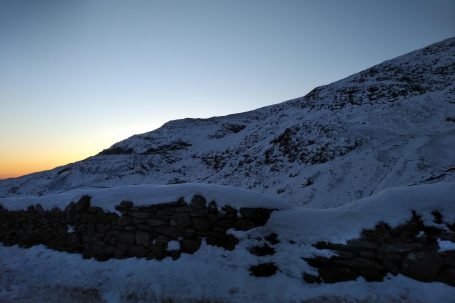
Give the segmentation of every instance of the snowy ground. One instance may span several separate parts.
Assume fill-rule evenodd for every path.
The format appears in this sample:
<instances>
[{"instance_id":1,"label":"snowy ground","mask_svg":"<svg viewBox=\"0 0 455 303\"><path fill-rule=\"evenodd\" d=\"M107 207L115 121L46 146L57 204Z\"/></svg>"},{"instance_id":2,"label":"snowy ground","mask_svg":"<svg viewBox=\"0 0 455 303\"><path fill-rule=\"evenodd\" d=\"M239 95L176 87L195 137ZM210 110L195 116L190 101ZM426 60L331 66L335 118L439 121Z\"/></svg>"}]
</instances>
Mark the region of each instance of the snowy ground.
<instances>
[{"instance_id":1,"label":"snowy ground","mask_svg":"<svg viewBox=\"0 0 455 303\"><path fill-rule=\"evenodd\" d=\"M312 248L311 244L318 240L343 241L358 236L361 229L371 227L380 220L395 226L410 218L411 209L421 214L426 224L433 224L430 213L434 210L439 210L447 221L455 221L455 183L439 183L435 184L388 189L369 198L353 202L338 208L325 210L294 207L274 212L267 225L245 232L232 231L241 241L233 252L203 244L201 249L193 255L183 254L181 258L174 261L169 258L160 261L131 258L124 260L111 260L104 262L82 259L79 255L55 252L40 246L27 249L0 246L0 302L106 302L193 302L198 299L210 302L303 302L391 302L455 302L455 288L441 283L424 283L415 281L403 276L389 277L383 282L365 282L362 278L355 281L332 284L306 284L302 278L302 273L313 271L302 258L325 252ZM275 246L276 252L273 256L259 257L249 254L247 248L262 241L257 238L276 231L281 242ZM248 267L264 262L275 262L280 270L275 276L257 279L249 274ZM224 192L218 188L213 190L213 199L221 198ZM441 242L440 250L451 249L455 243ZM252 193L251 198L258 197ZM95 201L97 196L93 190Z\"/></svg>"}]
</instances>

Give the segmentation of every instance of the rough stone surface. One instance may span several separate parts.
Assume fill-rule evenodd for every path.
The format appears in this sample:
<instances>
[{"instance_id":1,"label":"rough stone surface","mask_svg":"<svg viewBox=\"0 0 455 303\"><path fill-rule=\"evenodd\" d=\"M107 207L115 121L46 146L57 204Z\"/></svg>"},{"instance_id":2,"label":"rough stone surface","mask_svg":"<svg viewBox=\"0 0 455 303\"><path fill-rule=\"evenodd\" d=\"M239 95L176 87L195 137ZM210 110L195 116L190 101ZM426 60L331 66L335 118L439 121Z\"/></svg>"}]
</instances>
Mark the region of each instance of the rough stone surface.
<instances>
[{"instance_id":1,"label":"rough stone surface","mask_svg":"<svg viewBox=\"0 0 455 303\"><path fill-rule=\"evenodd\" d=\"M451 239L455 236L455 232L439 229L433 226L425 226L417 214L413 213L408 222L394 228L382 223L377 224L375 228L370 230L363 230L360 238L351 240L344 244L337 244L325 242L318 242L313 245L318 249L328 249L334 252L335 256L329 258L323 257L318 257L306 259L309 265L318 269L319 277L308 273L303 273L303 279L310 283L318 283L322 281L330 283L353 280L360 276L369 281L382 281L385 275L389 273L393 275L402 274L413 279L426 282L439 281L455 287L455 251L438 252L437 239ZM443 216L438 212L432 212L436 223L452 227L452 222L444 222Z\"/></svg>"},{"instance_id":2,"label":"rough stone surface","mask_svg":"<svg viewBox=\"0 0 455 303\"><path fill-rule=\"evenodd\" d=\"M266 277L274 275L277 272L278 268L274 263L263 263L253 266L250 267L250 271L253 276L260 277Z\"/></svg>"},{"instance_id":3,"label":"rough stone surface","mask_svg":"<svg viewBox=\"0 0 455 303\"><path fill-rule=\"evenodd\" d=\"M236 209L226 205L220 212L214 200L208 204L204 197L197 195L192 198L191 204L187 204L181 197L178 201L147 206L135 206L133 202L123 201L115 207L121 214L107 212L98 207L90 206L90 196L84 196L76 203L72 202L67 205L63 211L57 208L46 211L39 205L33 205L24 210L10 211L0 206L0 242L6 245L18 245L25 247L42 244L52 249L80 254L85 258L95 258L100 261L116 258L138 257L152 259L161 259L167 257L175 259L179 258L182 252L192 254L200 248L203 238L210 245L222 247L228 250L234 250L239 240L232 235L225 234L228 229L236 228L239 221L247 224L242 225L242 230L247 230L265 224L269 217L272 210L248 208L246 213L252 220L240 218ZM174 251L167 251L167 245L170 240L180 240L180 250Z\"/></svg>"}]
</instances>

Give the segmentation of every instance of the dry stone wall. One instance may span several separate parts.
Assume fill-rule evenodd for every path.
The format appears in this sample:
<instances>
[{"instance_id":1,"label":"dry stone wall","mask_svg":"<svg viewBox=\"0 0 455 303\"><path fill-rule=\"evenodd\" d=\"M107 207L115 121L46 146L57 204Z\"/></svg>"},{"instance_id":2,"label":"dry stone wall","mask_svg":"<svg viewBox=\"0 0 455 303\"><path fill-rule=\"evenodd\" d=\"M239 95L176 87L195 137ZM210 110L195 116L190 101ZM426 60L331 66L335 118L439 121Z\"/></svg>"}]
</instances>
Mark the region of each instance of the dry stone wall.
<instances>
[{"instance_id":1,"label":"dry stone wall","mask_svg":"<svg viewBox=\"0 0 455 303\"><path fill-rule=\"evenodd\" d=\"M434 220L440 227L424 225L420 217L415 212L409 221L397 227L393 228L383 222L379 224L372 230L363 230L361 237L349 241L345 244L337 244L325 242L318 242L314 246L319 249L330 249L337 255L329 258L320 257L305 259L309 264L318 269L318 275L305 273L303 278L308 282L315 283L332 283L357 279L361 276L368 281L382 281L387 274L395 275L402 274L419 281L428 282L438 281L455 286L455 250L439 251L438 240L455 242L455 223L444 222L442 214L437 211L433 212Z\"/></svg>"},{"instance_id":2,"label":"dry stone wall","mask_svg":"<svg viewBox=\"0 0 455 303\"><path fill-rule=\"evenodd\" d=\"M86 258L95 258L100 261L116 258L140 257L150 259L161 259L166 257L179 258L181 253L193 253L199 249L203 238L210 245L222 247L228 250L233 250L238 242L234 236L226 233L228 229L247 230L266 224L273 209L261 208L242 208L238 210L227 205L219 209L215 202L208 203L204 197L196 195L189 204L182 199L174 202L145 206L135 206L132 202L124 201L115 207L121 214L106 211L98 207L91 206L89 196L84 196L76 203L72 202L63 210L59 209L45 210L39 205L30 206L27 210L11 211L0 207L0 241L5 245L18 245L25 247L42 244L55 250L82 254ZM172 245L167 245L172 241Z\"/></svg>"}]
</instances>

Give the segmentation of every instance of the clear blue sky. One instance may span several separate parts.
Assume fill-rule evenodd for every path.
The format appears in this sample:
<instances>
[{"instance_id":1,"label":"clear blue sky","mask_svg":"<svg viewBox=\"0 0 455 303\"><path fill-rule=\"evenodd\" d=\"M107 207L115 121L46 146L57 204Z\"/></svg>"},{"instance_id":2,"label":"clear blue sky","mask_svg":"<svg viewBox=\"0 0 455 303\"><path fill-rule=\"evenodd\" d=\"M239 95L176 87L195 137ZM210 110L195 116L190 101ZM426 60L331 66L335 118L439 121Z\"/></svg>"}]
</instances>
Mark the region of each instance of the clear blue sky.
<instances>
[{"instance_id":1,"label":"clear blue sky","mask_svg":"<svg viewBox=\"0 0 455 303\"><path fill-rule=\"evenodd\" d=\"M168 120L187 117L207 117L245 111L304 95L314 87L332 82L385 60L455 35L455 0L410 1L338 1L266 1L233 0L227 1L152 1L44 0L40 1L2 0L0 6L0 178L51 167L91 155L130 135L155 129Z\"/></svg>"}]
</instances>

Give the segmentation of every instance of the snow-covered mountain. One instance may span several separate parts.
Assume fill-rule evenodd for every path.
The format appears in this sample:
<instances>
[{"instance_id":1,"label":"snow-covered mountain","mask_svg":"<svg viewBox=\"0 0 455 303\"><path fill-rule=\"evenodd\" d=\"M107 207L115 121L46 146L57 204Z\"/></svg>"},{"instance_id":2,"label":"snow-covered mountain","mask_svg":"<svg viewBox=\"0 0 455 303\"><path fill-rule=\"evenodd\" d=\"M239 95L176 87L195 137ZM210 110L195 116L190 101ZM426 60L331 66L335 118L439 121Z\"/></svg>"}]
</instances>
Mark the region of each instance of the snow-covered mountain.
<instances>
[{"instance_id":1,"label":"snow-covered mountain","mask_svg":"<svg viewBox=\"0 0 455 303\"><path fill-rule=\"evenodd\" d=\"M251 189L280 197L295 204L326 208L343 204L353 200L369 196L386 187L455 180L455 38L451 38L380 64L336 82L315 89L303 97L244 113L206 119L185 119L168 122L159 129L131 137L85 160L50 170L0 182L0 197L49 194L80 187L105 187L133 184L213 183Z\"/></svg>"}]
</instances>

